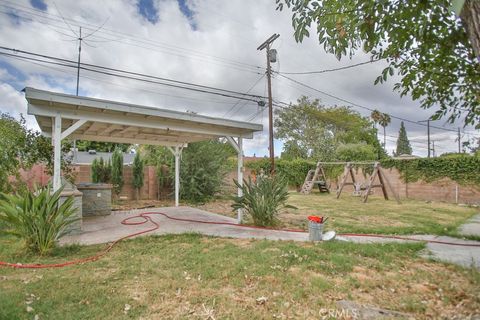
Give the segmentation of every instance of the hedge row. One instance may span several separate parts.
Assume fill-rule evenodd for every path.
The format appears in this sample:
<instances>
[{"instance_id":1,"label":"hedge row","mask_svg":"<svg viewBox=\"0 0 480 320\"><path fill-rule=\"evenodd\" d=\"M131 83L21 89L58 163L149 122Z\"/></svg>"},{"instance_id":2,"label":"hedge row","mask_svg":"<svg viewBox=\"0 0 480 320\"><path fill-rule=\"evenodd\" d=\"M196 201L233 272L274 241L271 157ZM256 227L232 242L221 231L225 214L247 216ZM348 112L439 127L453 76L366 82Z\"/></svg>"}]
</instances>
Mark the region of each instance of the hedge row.
<instances>
[{"instance_id":1,"label":"hedge row","mask_svg":"<svg viewBox=\"0 0 480 320\"><path fill-rule=\"evenodd\" d=\"M456 155L432 158L423 158L408 160L387 159L382 162L382 166L386 168L395 168L399 170L404 181L409 182L414 182L420 180L428 182L439 180L446 177L460 184L467 185L480 185L480 157L466 154Z\"/></svg>"},{"instance_id":2,"label":"hedge row","mask_svg":"<svg viewBox=\"0 0 480 320\"><path fill-rule=\"evenodd\" d=\"M398 169L404 181L409 182L414 182L420 180L430 182L447 177L463 185L480 185L480 157L466 154L432 158L422 158L407 160L385 159L380 162L384 168L394 168ZM307 172L311 169L315 169L316 165L316 161L302 159L288 160L279 159L275 161L276 167L276 172L280 175L286 178L290 186L300 187L303 183ZM270 162L268 158L264 158L259 160L247 162L245 166L258 174L262 168L265 173L270 172ZM340 176L343 172L343 165L325 166L326 178L334 179ZM367 173L369 168L363 168Z\"/></svg>"}]
</instances>

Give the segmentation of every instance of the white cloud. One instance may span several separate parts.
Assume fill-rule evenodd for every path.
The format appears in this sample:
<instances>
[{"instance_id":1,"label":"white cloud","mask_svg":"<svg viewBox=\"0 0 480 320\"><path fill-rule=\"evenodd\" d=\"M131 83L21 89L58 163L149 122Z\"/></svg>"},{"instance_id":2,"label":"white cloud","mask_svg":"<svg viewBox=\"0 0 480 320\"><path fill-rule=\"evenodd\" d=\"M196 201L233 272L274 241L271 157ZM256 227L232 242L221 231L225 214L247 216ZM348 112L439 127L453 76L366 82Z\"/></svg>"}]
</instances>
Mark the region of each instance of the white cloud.
<instances>
[{"instance_id":1,"label":"white cloud","mask_svg":"<svg viewBox=\"0 0 480 320\"><path fill-rule=\"evenodd\" d=\"M34 117L27 115L27 103L22 93L18 91L10 85L6 83L0 83L0 111L9 114L19 120L22 114L26 119L28 127L38 130L38 126Z\"/></svg>"},{"instance_id":2,"label":"white cloud","mask_svg":"<svg viewBox=\"0 0 480 320\"><path fill-rule=\"evenodd\" d=\"M188 20L181 12L175 0L156 1L160 21L154 25L138 14L135 1L81 1L65 0L55 2L64 17L82 22L84 36L106 21L104 28L88 38L82 49L82 62L123 69L238 91L246 91L264 72L265 52L256 50L257 46L275 32L282 36L273 44L279 53L279 62L273 65L274 70L287 71L300 71L333 68L367 60L366 54L357 55L353 60L343 59L339 62L332 55L326 54L314 36L299 44L294 41L290 13L275 11L275 1L233 0L193 0L188 2L194 12L196 30L193 30ZM222 117L237 101L228 98L197 93L85 72L81 70L80 93L96 97L174 109L183 111L187 110ZM373 87L373 81L383 67L381 62L339 72L308 76L291 76L314 87L360 104L414 120L425 120L432 112L419 109L419 104L392 92L392 83ZM75 60L79 52L71 27L77 33L77 24L69 20L69 25L63 22L52 2L48 2L48 16L33 10L27 0L14 2L20 16L30 16L31 20L15 24L3 13L0 22L0 44L10 47ZM22 84L55 91L75 92L76 70L53 66L46 67L16 60L0 57L0 61L8 62L26 74L27 78ZM294 84L277 76L273 80L273 98L287 102L294 101L303 93L320 98L327 104L341 104L340 102ZM263 123L265 131L246 143L246 154L268 155L267 112L256 116L254 121ZM245 121L257 112L258 108L253 102L242 107L240 102L227 117ZM0 65L0 79L3 90L12 91L10 75ZM405 123L409 136L425 135L426 127ZM438 144L447 151L454 151L456 144L453 132L450 138ZM401 123L393 118L386 134L396 136ZM265 79L250 92L265 95ZM426 154L426 150L421 148L423 142L418 142L417 154ZM14 102L20 109L22 97L19 93ZM387 141L387 149L393 150L395 141ZM8 111L6 104L2 103L0 111ZM369 115L368 111L357 109L364 115ZM281 145L274 150L280 155ZM2 2L2 11L8 10Z\"/></svg>"}]
</instances>

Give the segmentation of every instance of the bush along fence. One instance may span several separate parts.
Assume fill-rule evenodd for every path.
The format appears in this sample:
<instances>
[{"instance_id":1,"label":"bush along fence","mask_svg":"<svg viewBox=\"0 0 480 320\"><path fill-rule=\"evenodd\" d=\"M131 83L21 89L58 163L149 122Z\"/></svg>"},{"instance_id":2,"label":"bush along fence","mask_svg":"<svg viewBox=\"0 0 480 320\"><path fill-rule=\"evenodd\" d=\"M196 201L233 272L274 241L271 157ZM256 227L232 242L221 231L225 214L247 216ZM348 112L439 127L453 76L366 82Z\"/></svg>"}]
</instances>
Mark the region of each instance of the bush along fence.
<instances>
[{"instance_id":1,"label":"bush along fence","mask_svg":"<svg viewBox=\"0 0 480 320\"><path fill-rule=\"evenodd\" d=\"M380 162L386 170L390 181L398 190L402 197L428 200L473 203L480 203L480 157L466 154L432 158L422 158L405 160L391 159L385 159ZM316 161L302 159L288 160L278 159L276 163L276 172L285 178L290 187L299 188L303 183L308 170L315 169ZM244 165L253 173L258 174L261 169L267 174L270 170L270 164L269 159L264 158L248 162ZM325 166L326 175L332 184L332 190L335 190L336 182L343 172L343 165ZM365 180L364 174L370 173L373 166L361 165L355 167L359 180Z\"/></svg>"}]
</instances>

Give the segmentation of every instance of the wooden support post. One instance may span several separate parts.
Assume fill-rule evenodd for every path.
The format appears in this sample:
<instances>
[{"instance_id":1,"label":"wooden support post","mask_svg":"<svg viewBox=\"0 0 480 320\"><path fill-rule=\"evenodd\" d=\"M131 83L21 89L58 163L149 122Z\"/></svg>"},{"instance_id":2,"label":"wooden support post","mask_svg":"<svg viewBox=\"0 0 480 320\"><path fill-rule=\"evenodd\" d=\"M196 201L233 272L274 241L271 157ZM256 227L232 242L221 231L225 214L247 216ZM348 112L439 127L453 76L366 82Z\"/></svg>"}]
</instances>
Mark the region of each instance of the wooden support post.
<instances>
[{"instance_id":1,"label":"wooden support post","mask_svg":"<svg viewBox=\"0 0 480 320\"><path fill-rule=\"evenodd\" d=\"M336 194L336 196L337 200L340 196L344 186L347 185L353 185L355 182L355 178L353 174L351 162L348 162L345 167L344 172L344 176L343 174L342 180ZM352 182L350 183L345 182L347 181L347 180L349 174L351 176Z\"/></svg>"},{"instance_id":2,"label":"wooden support post","mask_svg":"<svg viewBox=\"0 0 480 320\"><path fill-rule=\"evenodd\" d=\"M243 185L243 170L244 172L243 163L243 139L242 137L238 137L236 142L234 138L230 136L226 136L227 141L232 145L237 152L237 180L240 186L237 190L237 193L238 197L244 196L243 195L243 191L241 188ZM243 211L242 209L238 209L237 214L237 221L239 224L242 222L243 216Z\"/></svg>"},{"instance_id":3,"label":"wooden support post","mask_svg":"<svg viewBox=\"0 0 480 320\"><path fill-rule=\"evenodd\" d=\"M178 146L176 147L175 148L175 154L174 152L175 158L175 207L178 207L179 205L179 199L180 179L180 162L181 148L180 150Z\"/></svg>"},{"instance_id":4,"label":"wooden support post","mask_svg":"<svg viewBox=\"0 0 480 320\"><path fill-rule=\"evenodd\" d=\"M378 173L378 162L375 162L374 167L374 169L372 174L370 177L369 182L367 186L363 195L363 202L366 203L374 182L376 177ZM385 197L385 194L384 195Z\"/></svg>"},{"instance_id":5,"label":"wooden support post","mask_svg":"<svg viewBox=\"0 0 480 320\"><path fill-rule=\"evenodd\" d=\"M178 146L175 146L173 150L172 146L167 148L171 151L175 158L175 206L178 207L179 205L179 200L180 180L180 161L181 155L183 148L186 145L182 145Z\"/></svg>"},{"instance_id":6,"label":"wooden support post","mask_svg":"<svg viewBox=\"0 0 480 320\"><path fill-rule=\"evenodd\" d=\"M395 191L392 187L387 177L384 175L383 168L382 169L379 165L379 173L382 177L383 182L385 183L387 187L388 187L395 198L398 204L402 204L401 203L399 196L397 191L396 193Z\"/></svg>"},{"instance_id":7,"label":"wooden support post","mask_svg":"<svg viewBox=\"0 0 480 320\"><path fill-rule=\"evenodd\" d=\"M52 138L53 138L54 152L54 158L53 191L55 192L61 188L61 133L62 135L61 128L62 119L59 113L54 118L54 127L53 125L54 130Z\"/></svg>"}]
</instances>

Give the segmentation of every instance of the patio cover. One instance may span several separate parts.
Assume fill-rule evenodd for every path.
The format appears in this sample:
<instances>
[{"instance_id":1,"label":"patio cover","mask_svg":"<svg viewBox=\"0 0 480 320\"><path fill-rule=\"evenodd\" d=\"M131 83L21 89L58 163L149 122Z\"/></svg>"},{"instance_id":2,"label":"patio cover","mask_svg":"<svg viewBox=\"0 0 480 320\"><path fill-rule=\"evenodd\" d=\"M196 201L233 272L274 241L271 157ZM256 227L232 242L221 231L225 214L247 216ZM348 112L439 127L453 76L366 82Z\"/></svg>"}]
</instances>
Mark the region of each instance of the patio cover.
<instances>
[{"instance_id":1,"label":"patio cover","mask_svg":"<svg viewBox=\"0 0 480 320\"><path fill-rule=\"evenodd\" d=\"M243 139L253 139L253 133L263 129L262 125L225 119L204 116L192 113L176 111L106 100L47 91L28 87L24 89L28 105L28 114L34 115L43 135L51 137L54 148L54 165L53 186L55 191L61 187L60 183L61 142L64 138L106 142L159 145L168 147L175 156L175 205L178 206L180 183L179 178L181 153L183 148L187 147L188 143L222 137L226 138L236 150L238 155L238 179L240 183L243 179ZM241 220L241 211L237 218ZM241 196L241 188L237 192Z\"/></svg>"}]
</instances>

